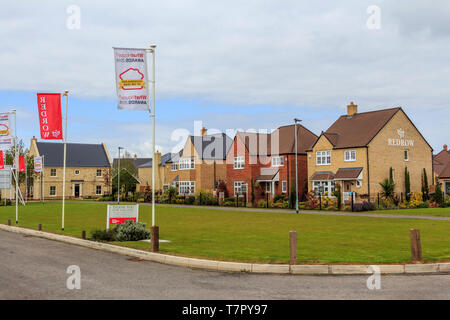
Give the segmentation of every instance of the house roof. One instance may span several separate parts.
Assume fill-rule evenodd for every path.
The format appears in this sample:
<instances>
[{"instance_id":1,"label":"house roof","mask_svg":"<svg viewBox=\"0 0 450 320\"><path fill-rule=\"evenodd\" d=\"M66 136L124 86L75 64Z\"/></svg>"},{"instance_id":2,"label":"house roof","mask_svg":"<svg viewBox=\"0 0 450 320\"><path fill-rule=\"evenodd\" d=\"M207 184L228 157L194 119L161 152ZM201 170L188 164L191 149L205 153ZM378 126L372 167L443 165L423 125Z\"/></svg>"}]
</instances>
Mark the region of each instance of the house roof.
<instances>
[{"instance_id":1,"label":"house roof","mask_svg":"<svg viewBox=\"0 0 450 320\"><path fill-rule=\"evenodd\" d=\"M121 158L121 162L123 160L131 161L134 165L136 168L152 160L150 159L152 158L136 158L132 157L130 158ZM113 161L113 166L115 169L118 165L118 158L114 158Z\"/></svg>"},{"instance_id":2,"label":"house roof","mask_svg":"<svg viewBox=\"0 0 450 320\"><path fill-rule=\"evenodd\" d=\"M360 113L357 113L351 116L343 115L336 120L323 134L330 142L334 148L362 147L367 146L370 142L378 133L401 108L397 107L398 108L393 108L373 111Z\"/></svg>"},{"instance_id":3,"label":"house roof","mask_svg":"<svg viewBox=\"0 0 450 320\"><path fill-rule=\"evenodd\" d=\"M445 149L445 145L443 150L437 154L433 156L433 164L435 173L440 177L443 172L447 168L450 163L450 151L449 151Z\"/></svg>"},{"instance_id":4,"label":"house roof","mask_svg":"<svg viewBox=\"0 0 450 320\"><path fill-rule=\"evenodd\" d=\"M330 171L316 171L318 172L314 172L312 176L310 178L311 181L328 180L333 180L334 178L334 173Z\"/></svg>"},{"instance_id":5,"label":"house roof","mask_svg":"<svg viewBox=\"0 0 450 320\"><path fill-rule=\"evenodd\" d=\"M262 182L273 181L279 181L279 169L263 168L261 168L260 175L256 177L256 181Z\"/></svg>"},{"instance_id":6,"label":"house roof","mask_svg":"<svg viewBox=\"0 0 450 320\"><path fill-rule=\"evenodd\" d=\"M444 167L443 168L439 174L439 178L450 178L450 162Z\"/></svg>"},{"instance_id":7,"label":"house roof","mask_svg":"<svg viewBox=\"0 0 450 320\"><path fill-rule=\"evenodd\" d=\"M189 136L190 139L196 151L201 159L216 160L225 160L228 152L232 144L233 140L223 133L219 133L217 134L208 135L200 136Z\"/></svg>"},{"instance_id":8,"label":"house roof","mask_svg":"<svg viewBox=\"0 0 450 320\"><path fill-rule=\"evenodd\" d=\"M110 167L108 156L102 144L92 144L70 143L66 143L66 167ZM63 167L64 148L63 143L35 142L40 156L44 156L44 165L50 167Z\"/></svg>"},{"instance_id":9,"label":"house roof","mask_svg":"<svg viewBox=\"0 0 450 320\"><path fill-rule=\"evenodd\" d=\"M238 132L237 134L251 155L268 155L291 154L295 154L295 125L285 125L287 126L282 126L268 134L264 133ZM303 154L314 144L318 137L304 126L297 124L297 149L298 153Z\"/></svg>"},{"instance_id":10,"label":"house roof","mask_svg":"<svg viewBox=\"0 0 450 320\"><path fill-rule=\"evenodd\" d=\"M166 163L170 163L178 161L181 151L177 153L167 153L161 156L161 161L160 166L165 166ZM138 166L139 168L152 167L152 164L153 162L151 158L147 158L150 159L146 162Z\"/></svg>"},{"instance_id":11,"label":"house roof","mask_svg":"<svg viewBox=\"0 0 450 320\"><path fill-rule=\"evenodd\" d=\"M357 179L363 169L362 167L356 167L354 168L339 168L334 177L335 180L342 180L353 179Z\"/></svg>"}]
</instances>

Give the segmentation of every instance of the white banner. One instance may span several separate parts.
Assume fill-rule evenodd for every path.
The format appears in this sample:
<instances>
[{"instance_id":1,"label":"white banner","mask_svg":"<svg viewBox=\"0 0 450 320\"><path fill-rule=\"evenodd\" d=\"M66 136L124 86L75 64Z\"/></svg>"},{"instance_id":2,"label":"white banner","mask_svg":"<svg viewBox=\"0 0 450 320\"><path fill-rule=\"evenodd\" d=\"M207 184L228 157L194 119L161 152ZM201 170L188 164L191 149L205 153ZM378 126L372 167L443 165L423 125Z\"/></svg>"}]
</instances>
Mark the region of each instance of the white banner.
<instances>
[{"instance_id":1,"label":"white banner","mask_svg":"<svg viewBox=\"0 0 450 320\"><path fill-rule=\"evenodd\" d=\"M114 48L116 80L116 87L118 98L118 109L139 110L150 110L150 100L148 84L146 49Z\"/></svg>"},{"instance_id":2,"label":"white banner","mask_svg":"<svg viewBox=\"0 0 450 320\"><path fill-rule=\"evenodd\" d=\"M13 139L11 136L10 116L11 115L7 113L3 113L1 114L0 115L0 150L6 150L10 148L13 144Z\"/></svg>"},{"instance_id":3,"label":"white banner","mask_svg":"<svg viewBox=\"0 0 450 320\"><path fill-rule=\"evenodd\" d=\"M40 157L34 157L34 172L37 173L41 173L42 171L42 157L38 156Z\"/></svg>"},{"instance_id":4,"label":"white banner","mask_svg":"<svg viewBox=\"0 0 450 320\"><path fill-rule=\"evenodd\" d=\"M11 173L12 169L10 165L5 165L5 168L0 170L0 189L11 189L11 181L12 175Z\"/></svg>"}]
</instances>

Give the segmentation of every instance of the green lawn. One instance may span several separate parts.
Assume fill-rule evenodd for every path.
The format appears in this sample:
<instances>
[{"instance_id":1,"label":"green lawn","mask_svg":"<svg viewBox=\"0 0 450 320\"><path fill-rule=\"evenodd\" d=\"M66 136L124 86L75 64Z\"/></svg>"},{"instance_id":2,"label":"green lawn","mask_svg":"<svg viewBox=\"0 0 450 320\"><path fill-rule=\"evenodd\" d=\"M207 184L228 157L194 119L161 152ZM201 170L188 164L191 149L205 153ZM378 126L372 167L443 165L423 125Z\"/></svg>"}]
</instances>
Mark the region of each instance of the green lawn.
<instances>
[{"instance_id":1,"label":"green lawn","mask_svg":"<svg viewBox=\"0 0 450 320\"><path fill-rule=\"evenodd\" d=\"M449 217L450 217L450 207L446 207L448 208L421 208L409 209L387 210L381 210L366 212L365 213L381 214L400 215L423 216Z\"/></svg>"},{"instance_id":2,"label":"green lawn","mask_svg":"<svg viewBox=\"0 0 450 320\"><path fill-rule=\"evenodd\" d=\"M230 261L264 262L273 263L287 263L289 259L289 230L296 230L298 234L299 250L298 255L300 263L401 263L410 261L409 229L417 227L421 232L424 261L450 261L450 221L437 221L413 219L398 219L363 217L304 215L298 215L290 213L248 212L217 210L208 208L176 207L156 207L157 223L160 228L160 238L172 241L160 244L161 252L172 254ZM37 229L39 223L43 224L43 230L73 235L80 237L82 230L86 230L89 237L92 228L106 228L106 203L66 203L65 231L61 232L61 204L57 202L43 204L33 203L19 207L19 226ZM0 223L6 224L9 218L15 224L15 206L0 207ZM151 223L151 206L142 205L140 209L140 220L149 227ZM146 250L150 247L150 243L136 242L128 242L119 244Z\"/></svg>"}]
</instances>

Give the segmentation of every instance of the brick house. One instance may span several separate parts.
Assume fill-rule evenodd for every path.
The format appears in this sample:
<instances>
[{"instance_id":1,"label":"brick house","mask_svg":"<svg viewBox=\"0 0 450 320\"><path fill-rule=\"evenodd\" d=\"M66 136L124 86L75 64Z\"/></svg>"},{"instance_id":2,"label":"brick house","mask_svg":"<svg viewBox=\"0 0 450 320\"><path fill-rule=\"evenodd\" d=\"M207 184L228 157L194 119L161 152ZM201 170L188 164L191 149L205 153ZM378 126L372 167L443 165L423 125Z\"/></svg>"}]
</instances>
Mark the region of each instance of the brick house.
<instances>
[{"instance_id":1,"label":"brick house","mask_svg":"<svg viewBox=\"0 0 450 320\"><path fill-rule=\"evenodd\" d=\"M356 201L366 200L375 201L381 190L380 182L389 177L391 167L393 170L393 178L396 185L395 192L400 196L405 194L405 167L410 172L410 192L420 192L422 187L422 173L425 168L428 177L433 177L432 160L432 148L406 114L401 107L358 113L358 107L352 103L347 106L347 114L340 117L324 132L320 136L308 152L308 164L309 190L331 194L335 189L336 183L340 184L342 192L355 192L357 196Z\"/></svg>"},{"instance_id":2,"label":"brick house","mask_svg":"<svg viewBox=\"0 0 450 320\"><path fill-rule=\"evenodd\" d=\"M437 154L433 158L433 163L435 175L435 179L438 178L440 183L442 184L442 188L445 195L450 195L450 152L447 145L444 145L442 150Z\"/></svg>"},{"instance_id":3,"label":"brick house","mask_svg":"<svg viewBox=\"0 0 450 320\"><path fill-rule=\"evenodd\" d=\"M175 170L171 170L173 162L177 165L179 153L167 153L162 156L160 152L155 152L155 162L159 164L155 171L155 191L162 191L168 188L169 185L176 186L177 179L177 175L173 173L178 171ZM152 184L152 172L153 160L150 158L148 161L142 164L137 167L138 173L138 177L141 183L136 186L137 190L142 192L146 189L151 188Z\"/></svg>"},{"instance_id":4,"label":"brick house","mask_svg":"<svg viewBox=\"0 0 450 320\"><path fill-rule=\"evenodd\" d=\"M94 198L111 192L111 160L107 149L105 143L97 144L67 143L66 150L66 187L65 194L67 198L83 198L90 197ZM33 199L40 200L42 194L45 199L57 199L62 198L63 176L63 143L43 142L37 142L37 138L32 137L29 152L29 156L44 156L43 177L43 181L40 174L34 178L32 191Z\"/></svg>"},{"instance_id":5,"label":"brick house","mask_svg":"<svg viewBox=\"0 0 450 320\"><path fill-rule=\"evenodd\" d=\"M295 125L283 126L268 134L262 133L238 132L235 137L231 148L227 155L227 174L226 181L228 196L235 197L242 193L242 186L246 185L248 201L251 201L252 181L255 198L255 204L260 200L273 199L275 195L285 194L287 198L291 187L295 187ZM307 151L317 139L316 135L301 125L297 125L297 135L298 193L301 200L307 189Z\"/></svg>"}]
</instances>

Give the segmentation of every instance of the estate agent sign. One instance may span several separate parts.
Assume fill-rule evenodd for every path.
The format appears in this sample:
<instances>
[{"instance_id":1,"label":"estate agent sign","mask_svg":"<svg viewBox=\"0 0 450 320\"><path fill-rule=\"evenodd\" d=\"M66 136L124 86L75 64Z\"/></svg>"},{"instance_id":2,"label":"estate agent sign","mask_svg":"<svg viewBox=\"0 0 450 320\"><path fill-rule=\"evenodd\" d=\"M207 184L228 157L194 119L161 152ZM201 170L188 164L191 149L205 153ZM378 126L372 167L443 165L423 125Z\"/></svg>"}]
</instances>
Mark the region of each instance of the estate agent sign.
<instances>
[{"instance_id":1,"label":"estate agent sign","mask_svg":"<svg viewBox=\"0 0 450 320\"><path fill-rule=\"evenodd\" d=\"M8 113L1 113L0 116L0 150L5 150L9 149L12 145L13 144L13 140L11 136L10 122L10 118Z\"/></svg>"},{"instance_id":2,"label":"estate agent sign","mask_svg":"<svg viewBox=\"0 0 450 320\"><path fill-rule=\"evenodd\" d=\"M138 204L134 205L107 205L107 229L109 229L110 224L114 225L115 224L120 224L128 220L133 220L134 222L138 222L138 218L139 206Z\"/></svg>"}]
</instances>

